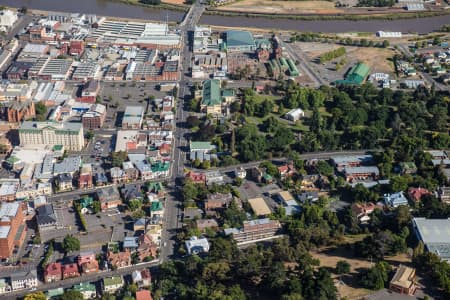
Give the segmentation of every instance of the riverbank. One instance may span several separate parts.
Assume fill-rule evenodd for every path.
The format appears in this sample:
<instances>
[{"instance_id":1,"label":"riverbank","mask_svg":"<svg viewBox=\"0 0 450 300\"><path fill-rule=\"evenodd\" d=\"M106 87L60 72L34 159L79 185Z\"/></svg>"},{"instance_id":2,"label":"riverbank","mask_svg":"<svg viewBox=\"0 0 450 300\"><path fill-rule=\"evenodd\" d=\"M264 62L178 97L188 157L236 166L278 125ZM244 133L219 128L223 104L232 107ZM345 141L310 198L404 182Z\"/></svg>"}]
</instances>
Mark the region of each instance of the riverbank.
<instances>
[{"instance_id":1,"label":"riverbank","mask_svg":"<svg viewBox=\"0 0 450 300\"><path fill-rule=\"evenodd\" d=\"M107 1L116 2L120 2L129 5L133 5L138 6L155 9L163 9L181 11L187 12L185 11L189 10L190 5L186 5L181 3L179 3L161 2L160 4L156 5L145 4L140 2L139 0L109 0Z\"/></svg>"}]
</instances>

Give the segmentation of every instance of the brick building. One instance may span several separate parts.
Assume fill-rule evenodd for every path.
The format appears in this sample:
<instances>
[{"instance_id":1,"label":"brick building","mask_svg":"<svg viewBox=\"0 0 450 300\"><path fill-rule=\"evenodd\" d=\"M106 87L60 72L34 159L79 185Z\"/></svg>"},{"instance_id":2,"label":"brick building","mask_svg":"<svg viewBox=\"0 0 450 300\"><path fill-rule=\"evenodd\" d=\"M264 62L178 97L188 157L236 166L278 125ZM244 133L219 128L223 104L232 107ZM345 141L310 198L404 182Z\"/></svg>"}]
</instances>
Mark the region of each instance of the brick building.
<instances>
[{"instance_id":1,"label":"brick building","mask_svg":"<svg viewBox=\"0 0 450 300\"><path fill-rule=\"evenodd\" d=\"M243 228L240 229L232 228L225 229L225 234L228 235L232 234L235 241L239 243L244 242L254 241L259 239L268 238L275 236L281 228L279 221L275 220L271 220L267 218L263 219L257 219L243 222Z\"/></svg>"},{"instance_id":2,"label":"brick building","mask_svg":"<svg viewBox=\"0 0 450 300\"><path fill-rule=\"evenodd\" d=\"M85 103L94 103L96 102L96 98L100 90L100 83L98 80L92 79L88 81L87 81L82 90L81 95L78 99L78 101Z\"/></svg>"},{"instance_id":3,"label":"brick building","mask_svg":"<svg viewBox=\"0 0 450 300\"><path fill-rule=\"evenodd\" d=\"M82 120L83 128L89 130L98 129L102 127L106 117L106 108L104 105L100 104L94 104L89 110L89 111L84 114L83 113Z\"/></svg>"},{"instance_id":4,"label":"brick building","mask_svg":"<svg viewBox=\"0 0 450 300\"><path fill-rule=\"evenodd\" d=\"M35 111L35 106L34 102L30 101L15 101L10 103L7 107L5 112L6 116L5 118L8 122L13 123L18 123L24 120L26 120L35 117L36 112Z\"/></svg>"},{"instance_id":5,"label":"brick building","mask_svg":"<svg viewBox=\"0 0 450 300\"><path fill-rule=\"evenodd\" d=\"M0 209L0 258L7 258L11 256L13 252L15 246L20 247L25 239L26 233L26 226L24 220L23 209L22 205L18 202L14 202L10 203L3 203Z\"/></svg>"}]
</instances>

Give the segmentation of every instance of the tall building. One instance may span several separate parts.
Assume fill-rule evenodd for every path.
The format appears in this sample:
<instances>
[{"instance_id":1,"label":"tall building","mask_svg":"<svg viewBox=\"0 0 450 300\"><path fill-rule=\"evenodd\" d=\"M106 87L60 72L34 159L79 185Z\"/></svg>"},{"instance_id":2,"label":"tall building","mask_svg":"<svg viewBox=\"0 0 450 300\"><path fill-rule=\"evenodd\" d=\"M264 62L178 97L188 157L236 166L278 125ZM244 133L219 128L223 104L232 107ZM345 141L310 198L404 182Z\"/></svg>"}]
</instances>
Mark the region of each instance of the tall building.
<instances>
[{"instance_id":1,"label":"tall building","mask_svg":"<svg viewBox=\"0 0 450 300\"><path fill-rule=\"evenodd\" d=\"M26 121L21 124L19 131L20 145L62 145L67 149L73 151L79 151L83 149L84 145L84 135L83 128L81 123L70 123L42 122Z\"/></svg>"},{"instance_id":2,"label":"tall building","mask_svg":"<svg viewBox=\"0 0 450 300\"><path fill-rule=\"evenodd\" d=\"M24 220L22 205L18 202L13 202L11 203L3 203L0 209L0 258L7 258L11 256L13 252L15 246L20 247L24 240L26 233L26 228Z\"/></svg>"}]
</instances>

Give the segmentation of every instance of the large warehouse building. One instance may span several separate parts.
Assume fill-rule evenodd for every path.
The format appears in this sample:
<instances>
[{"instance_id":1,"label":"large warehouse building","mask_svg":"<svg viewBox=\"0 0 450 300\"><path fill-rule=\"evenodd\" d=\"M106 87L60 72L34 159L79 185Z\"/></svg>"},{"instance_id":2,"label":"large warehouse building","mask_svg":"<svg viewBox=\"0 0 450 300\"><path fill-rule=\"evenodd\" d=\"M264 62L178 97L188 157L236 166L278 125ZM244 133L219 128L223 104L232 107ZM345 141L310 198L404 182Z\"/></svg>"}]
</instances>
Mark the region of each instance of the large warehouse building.
<instances>
[{"instance_id":1,"label":"large warehouse building","mask_svg":"<svg viewBox=\"0 0 450 300\"><path fill-rule=\"evenodd\" d=\"M226 44L226 48L228 52L252 52L256 50L256 45L253 37L251 33L247 31L230 30L225 32Z\"/></svg>"}]
</instances>

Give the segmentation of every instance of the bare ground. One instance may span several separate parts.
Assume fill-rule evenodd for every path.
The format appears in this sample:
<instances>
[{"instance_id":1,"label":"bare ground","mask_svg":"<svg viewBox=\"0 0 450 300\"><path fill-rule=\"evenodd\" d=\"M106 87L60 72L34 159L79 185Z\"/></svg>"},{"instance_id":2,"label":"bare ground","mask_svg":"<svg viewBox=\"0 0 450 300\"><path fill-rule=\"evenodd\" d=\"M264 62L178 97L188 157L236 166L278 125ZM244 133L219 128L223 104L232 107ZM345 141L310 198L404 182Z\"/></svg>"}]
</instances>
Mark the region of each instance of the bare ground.
<instances>
[{"instance_id":1,"label":"bare ground","mask_svg":"<svg viewBox=\"0 0 450 300\"><path fill-rule=\"evenodd\" d=\"M243 12L254 12L271 14L272 13L297 14L305 13L310 14L314 13L319 14L330 14L343 12L343 10L335 7L333 2L325 1L281 1L259 0L244 0L222 6L217 8L219 10L223 10ZM170 0L175 1L177 0Z\"/></svg>"}]
</instances>

